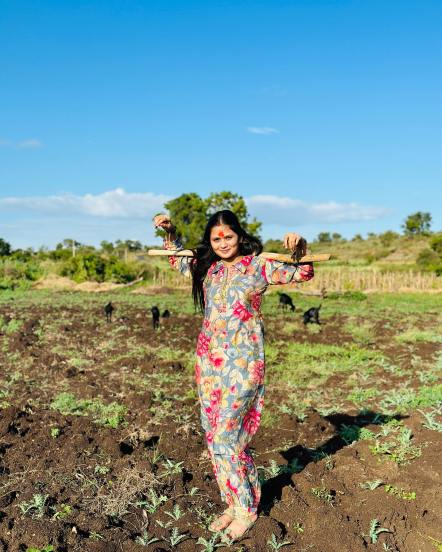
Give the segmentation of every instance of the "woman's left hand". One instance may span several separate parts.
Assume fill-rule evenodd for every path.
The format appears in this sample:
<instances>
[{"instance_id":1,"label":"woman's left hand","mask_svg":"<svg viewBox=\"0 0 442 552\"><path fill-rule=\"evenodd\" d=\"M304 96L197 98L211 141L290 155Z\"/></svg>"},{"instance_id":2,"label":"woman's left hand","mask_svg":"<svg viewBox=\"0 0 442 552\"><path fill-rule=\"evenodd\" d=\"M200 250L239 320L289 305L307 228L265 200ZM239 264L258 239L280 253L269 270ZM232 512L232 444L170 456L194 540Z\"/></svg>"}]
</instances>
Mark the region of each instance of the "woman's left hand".
<instances>
[{"instance_id":1,"label":"woman's left hand","mask_svg":"<svg viewBox=\"0 0 442 552\"><path fill-rule=\"evenodd\" d=\"M287 233L283 239L283 246L287 249L293 253L297 252L300 257L306 255L307 249L307 242L303 237L296 233Z\"/></svg>"}]
</instances>

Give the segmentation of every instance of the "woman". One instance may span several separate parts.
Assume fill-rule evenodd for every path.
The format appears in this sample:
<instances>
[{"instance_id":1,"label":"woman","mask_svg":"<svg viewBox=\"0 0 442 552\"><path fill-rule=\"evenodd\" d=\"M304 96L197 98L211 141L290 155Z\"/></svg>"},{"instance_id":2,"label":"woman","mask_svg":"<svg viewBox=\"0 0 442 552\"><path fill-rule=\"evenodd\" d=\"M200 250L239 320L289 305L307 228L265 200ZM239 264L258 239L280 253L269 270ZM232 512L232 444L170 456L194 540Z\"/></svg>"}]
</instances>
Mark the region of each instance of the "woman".
<instances>
[{"instance_id":1,"label":"woman","mask_svg":"<svg viewBox=\"0 0 442 552\"><path fill-rule=\"evenodd\" d=\"M307 281L313 277L312 264L294 265L258 257L262 250L262 243L243 229L234 213L225 209L212 215L208 221L202 240L193 258L173 256L169 257L170 264L192 280L192 290L195 306L200 307L204 315L203 326L198 339L196 355L195 373L201 410L201 419L214 471L223 499L229 506L210 526L211 531L226 530L225 535L234 541L240 539L256 520L261 491L256 468L247 446L259 427L264 395L264 349L262 316L260 310L261 299L268 285ZM156 215L153 223L166 231L165 247L169 249L182 249L182 244L176 235L174 226L167 215ZM305 255L306 243L297 233L285 234L283 242L286 248L293 251L298 248Z\"/></svg>"}]
</instances>

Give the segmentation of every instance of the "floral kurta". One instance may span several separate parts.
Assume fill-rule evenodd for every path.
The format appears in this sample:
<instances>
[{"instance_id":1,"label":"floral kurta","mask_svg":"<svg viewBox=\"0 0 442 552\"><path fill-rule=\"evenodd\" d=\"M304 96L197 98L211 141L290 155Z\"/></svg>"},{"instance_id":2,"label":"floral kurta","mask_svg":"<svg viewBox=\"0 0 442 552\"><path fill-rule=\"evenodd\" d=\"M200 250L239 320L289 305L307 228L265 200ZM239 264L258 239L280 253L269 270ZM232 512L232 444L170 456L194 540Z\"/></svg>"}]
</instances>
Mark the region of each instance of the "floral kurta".
<instances>
[{"instance_id":1,"label":"floral kurta","mask_svg":"<svg viewBox=\"0 0 442 552\"><path fill-rule=\"evenodd\" d=\"M261 494L257 471L247 446L259 427L263 404L265 359L264 354L263 323L260 308L262 296L268 285L307 281L313 277L313 264L294 265L250 255L228 267L221 260L211 265L204 282L205 310L203 324L197 343L195 373L201 410L201 418L215 475L221 491L222 499L240 515L245 516L256 513ZM191 278L190 267L191 258L172 256L168 258L171 265L186 276ZM181 249L181 243L177 241L164 243L167 248Z\"/></svg>"}]
</instances>

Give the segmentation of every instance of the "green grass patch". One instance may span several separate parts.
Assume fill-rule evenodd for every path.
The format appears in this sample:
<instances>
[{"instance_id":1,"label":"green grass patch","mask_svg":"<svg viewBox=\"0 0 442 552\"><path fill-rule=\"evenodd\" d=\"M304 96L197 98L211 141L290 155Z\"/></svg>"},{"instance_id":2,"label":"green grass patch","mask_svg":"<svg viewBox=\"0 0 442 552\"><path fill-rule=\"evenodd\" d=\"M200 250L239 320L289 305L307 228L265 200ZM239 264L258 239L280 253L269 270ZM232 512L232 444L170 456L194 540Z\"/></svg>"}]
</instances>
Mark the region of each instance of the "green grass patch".
<instances>
[{"instance_id":1,"label":"green grass patch","mask_svg":"<svg viewBox=\"0 0 442 552\"><path fill-rule=\"evenodd\" d=\"M56 396L50 405L52 409L57 410L64 415L91 416L96 423L109 427L115 428L124 423L124 417L127 410L125 406L114 402L106 405L99 399L77 399L72 393L63 392Z\"/></svg>"}]
</instances>

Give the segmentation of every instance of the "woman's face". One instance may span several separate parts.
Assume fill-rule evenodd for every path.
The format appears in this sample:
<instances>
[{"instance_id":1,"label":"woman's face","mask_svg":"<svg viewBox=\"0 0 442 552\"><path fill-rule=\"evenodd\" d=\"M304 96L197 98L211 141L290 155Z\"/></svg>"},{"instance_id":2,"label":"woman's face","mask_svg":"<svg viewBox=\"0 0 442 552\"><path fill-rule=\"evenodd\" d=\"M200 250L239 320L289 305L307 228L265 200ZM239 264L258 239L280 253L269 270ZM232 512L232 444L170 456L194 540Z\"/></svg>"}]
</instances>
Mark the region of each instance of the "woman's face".
<instances>
[{"instance_id":1,"label":"woman's face","mask_svg":"<svg viewBox=\"0 0 442 552\"><path fill-rule=\"evenodd\" d=\"M220 224L212 227L210 235L210 241L212 248L216 255L220 257L222 260L231 261L237 257L239 252L239 236L227 225Z\"/></svg>"}]
</instances>

